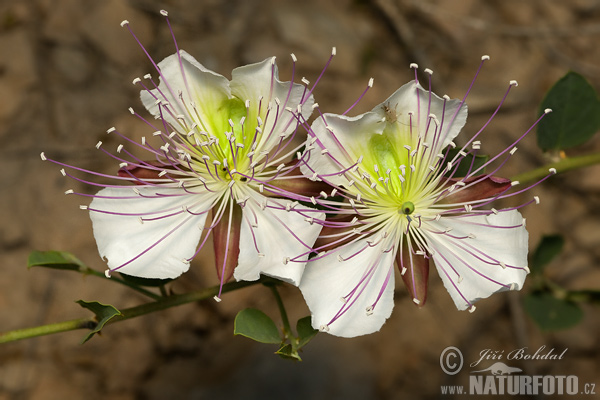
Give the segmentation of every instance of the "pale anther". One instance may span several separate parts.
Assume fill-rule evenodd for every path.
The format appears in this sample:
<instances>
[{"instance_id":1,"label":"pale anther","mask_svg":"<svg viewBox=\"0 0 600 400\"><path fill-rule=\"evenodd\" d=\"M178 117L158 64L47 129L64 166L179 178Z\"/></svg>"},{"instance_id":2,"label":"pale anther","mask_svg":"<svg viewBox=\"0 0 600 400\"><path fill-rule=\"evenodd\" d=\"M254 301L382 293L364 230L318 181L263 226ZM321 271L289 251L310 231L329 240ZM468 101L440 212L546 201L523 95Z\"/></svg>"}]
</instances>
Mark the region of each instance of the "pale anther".
<instances>
[{"instance_id":1,"label":"pale anther","mask_svg":"<svg viewBox=\"0 0 600 400\"><path fill-rule=\"evenodd\" d=\"M128 164L127 162L123 162L119 164L119 167L122 168L126 167Z\"/></svg>"},{"instance_id":2,"label":"pale anther","mask_svg":"<svg viewBox=\"0 0 600 400\"><path fill-rule=\"evenodd\" d=\"M548 108L547 107L544 111L545 114L547 114L553 111L551 110L553 109Z\"/></svg>"},{"instance_id":3,"label":"pale anther","mask_svg":"<svg viewBox=\"0 0 600 400\"><path fill-rule=\"evenodd\" d=\"M424 73L426 73L430 75L434 74L433 73L433 71L431 69L427 68L424 70Z\"/></svg>"},{"instance_id":4,"label":"pale anther","mask_svg":"<svg viewBox=\"0 0 600 400\"><path fill-rule=\"evenodd\" d=\"M127 20L123 20L120 24L121 27L124 27L129 24L129 21Z\"/></svg>"},{"instance_id":5,"label":"pale anther","mask_svg":"<svg viewBox=\"0 0 600 400\"><path fill-rule=\"evenodd\" d=\"M473 305L471 305L471 306L468 311L470 312L468 313L473 313L476 309L477 308Z\"/></svg>"},{"instance_id":6,"label":"pale anther","mask_svg":"<svg viewBox=\"0 0 600 400\"><path fill-rule=\"evenodd\" d=\"M78 207L82 210L87 210L88 208L88 206L86 205L81 205Z\"/></svg>"},{"instance_id":7,"label":"pale anther","mask_svg":"<svg viewBox=\"0 0 600 400\"><path fill-rule=\"evenodd\" d=\"M217 303L221 302L222 300L221 298L215 295L213 298Z\"/></svg>"},{"instance_id":8,"label":"pale anther","mask_svg":"<svg viewBox=\"0 0 600 400\"><path fill-rule=\"evenodd\" d=\"M483 55L481 58L482 61L489 60L490 60L490 56L488 55Z\"/></svg>"},{"instance_id":9,"label":"pale anther","mask_svg":"<svg viewBox=\"0 0 600 400\"><path fill-rule=\"evenodd\" d=\"M60 172L62 175L62 176L66 176L66 172L65 169L61 169Z\"/></svg>"},{"instance_id":10,"label":"pale anther","mask_svg":"<svg viewBox=\"0 0 600 400\"><path fill-rule=\"evenodd\" d=\"M536 204L540 204L540 200L539 196L534 196L534 199Z\"/></svg>"},{"instance_id":11,"label":"pale anther","mask_svg":"<svg viewBox=\"0 0 600 400\"><path fill-rule=\"evenodd\" d=\"M419 305L421 302L419 299L415 298L414 297L412 301L416 304Z\"/></svg>"},{"instance_id":12,"label":"pale anther","mask_svg":"<svg viewBox=\"0 0 600 400\"><path fill-rule=\"evenodd\" d=\"M72 194L75 192L71 189L70 189L66 191L65 190L65 195Z\"/></svg>"},{"instance_id":13,"label":"pale anther","mask_svg":"<svg viewBox=\"0 0 600 400\"><path fill-rule=\"evenodd\" d=\"M409 67L412 68L416 69L417 67L418 69L418 64L414 63L411 63Z\"/></svg>"},{"instance_id":14,"label":"pale anther","mask_svg":"<svg viewBox=\"0 0 600 400\"><path fill-rule=\"evenodd\" d=\"M512 181L511 184L511 186L515 186L517 185L521 183L518 181Z\"/></svg>"},{"instance_id":15,"label":"pale anther","mask_svg":"<svg viewBox=\"0 0 600 400\"><path fill-rule=\"evenodd\" d=\"M518 82L516 80L512 80L508 83L512 86L518 87L516 86L518 86Z\"/></svg>"},{"instance_id":16,"label":"pale anther","mask_svg":"<svg viewBox=\"0 0 600 400\"><path fill-rule=\"evenodd\" d=\"M106 278L111 278L111 271L112 270L108 269L106 271L105 269L105 274Z\"/></svg>"}]
</instances>

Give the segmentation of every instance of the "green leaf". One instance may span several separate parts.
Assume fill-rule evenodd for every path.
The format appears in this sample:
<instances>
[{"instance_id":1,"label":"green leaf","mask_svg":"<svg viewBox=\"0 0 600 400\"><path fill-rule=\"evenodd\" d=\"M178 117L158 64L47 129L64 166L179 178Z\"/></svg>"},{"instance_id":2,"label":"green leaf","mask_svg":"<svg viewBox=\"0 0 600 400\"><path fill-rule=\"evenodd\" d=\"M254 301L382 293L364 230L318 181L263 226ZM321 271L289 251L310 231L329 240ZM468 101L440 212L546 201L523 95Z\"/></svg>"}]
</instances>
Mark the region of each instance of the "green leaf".
<instances>
[{"instance_id":1,"label":"green leaf","mask_svg":"<svg viewBox=\"0 0 600 400\"><path fill-rule=\"evenodd\" d=\"M541 273L544 267L552 261L557 255L561 253L564 245L564 238L560 235L547 235L543 236L532 257L531 262L531 273Z\"/></svg>"},{"instance_id":2,"label":"green leaf","mask_svg":"<svg viewBox=\"0 0 600 400\"><path fill-rule=\"evenodd\" d=\"M301 348L305 346L308 342L316 336L319 331L314 329L311 325L311 317L310 316L300 319L297 323L296 330L298 334L298 341L297 348Z\"/></svg>"},{"instance_id":3,"label":"green leaf","mask_svg":"<svg viewBox=\"0 0 600 400\"><path fill-rule=\"evenodd\" d=\"M132 284L137 286L148 287L159 287L164 285L174 280L175 279L155 279L138 277L129 275L122 273L120 273L124 281Z\"/></svg>"},{"instance_id":4,"label":"green leaf","mask_svg":"<svg viewBox=\"0 0 600 400\"><path fill-rule=\"evenodd\" d=\"M274 353L285 359L296 361L302 361L302 360L298 353L293 347L291 344L285 344L277 351Z\"/></svg>"},{"instance_id":5,"label":"green leaf","mask_svg":"<svg viewBox=\"0 0 600 400\"><path fill-rule=\"evenodd\" d=\"M76 271L81 272L85 272L89 269L85 264L72 254L67 252L57 251L32 251L28 258L28 268L35 267L43 267L55 269Z\"/></svg>"},{"instance_id":6,"label":"green leaf","mask_svg":"<svg viewBox=\"0 0 600 400\"><path fill-rule=\"evenodd\" d=\"M116 316L121 316L122 314L120 311L111 305L106 305L95 301L87 302L82 300L78 300L77 303L83 307L91 311L95 314L97 322L96 326L83 338L82 344L88 341L94 334L99 333L105 324L111 319Z\"/></svg>"},{"instance_id":7,"label":"green leaf","mask_svg":"<svg viewBox=\"0 0 600 400\"><path fill-rule=\"evenodd\" d=\"M539 326L541 330L550 331L571 328L580 322L583 317L583 312L580 307L576 304L567 300L555 298L550 292L545 291L526 295L523 304L525 309L535 322Z\"/></svg>"},{"instance_id":8,"label":"green leaf","mask_svg":"<svg viewBox=\"0 0 600 400\"><path fill-rule=\"evenodd\" d=\"M273 320L261 311L256 309L249 308L241 311L236 316L234 324L234 335L241 335L256 341L263 343L268 343L277 344L282 342L282 339L278 330Z\"/></svg>"},{"instance_id":9,"label":"green leaf","mask_svg":"<svg viewBox=\"0 0 600 400\"><path fill-rule=\"evenodd\" d=\"M460 160L458 167L454 168L445 175L450 177L451 173L454 178L462 177L466 177L470 172L477 171L477 169L481 167L489 160L489 156L485 155L478 155L468 154ZM448 148L446 156L446 161L448 162L453 160L458 154L460 150L459 148ZM476 175L484 174L485 168L480 169Z\"/></svg>"},{"instance_id":10,"label":"green leaf","mask_svg":"<svg viewBox=\"0 0 600 400\"><path fill-rule=\"evenodd\" d=\"M539 147L545 151L550 150L559 150L573 147L582 144L592 137L600 128L600 102L594 88L580 75L574 72L569 72L564 76L548 91L539 108L542 113L549 107L554 112L542 119L537 128L537 139Z\"/></svg>"}]
</instances>

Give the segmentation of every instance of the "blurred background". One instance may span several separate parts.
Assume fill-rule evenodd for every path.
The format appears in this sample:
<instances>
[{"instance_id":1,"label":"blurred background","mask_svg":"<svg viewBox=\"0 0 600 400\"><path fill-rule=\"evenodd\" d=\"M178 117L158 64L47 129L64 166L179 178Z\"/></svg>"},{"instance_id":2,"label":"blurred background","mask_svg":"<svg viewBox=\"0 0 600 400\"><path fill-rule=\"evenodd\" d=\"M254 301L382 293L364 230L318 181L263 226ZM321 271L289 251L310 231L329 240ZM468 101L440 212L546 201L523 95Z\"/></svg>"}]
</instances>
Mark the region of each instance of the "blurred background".
<instances>
[{"instance_id":1,"label":"blurred background","mask_svg":"<svg viewBox=\"0 0 600 400\"><path fill-rule=\"evenodd\" d=\"M469 116L462 140L466 140L487 121L513 78L520 83L482 137L482 151L491 154L503 149L529 128L539 114L538 106L550 86L570 69L583 74L596 88L600 88L600 0L499 0L495 1L377 0L294 1L212 0L149 1L135 0L0 0L0 168L0 332L88 316L74 301L93 300L123 308L139 305L147 299L110 282L69 272L25 268L31 250L60 250L72 252L94 269L106 269L97 252L88 215L78 207L84 199L63 195L64 190L95 191L61 176L56 165L40 162L40 151L65 163L114 174L119 166L93 147L101 139L105 149L117 149L118 141L104 132L113 125L136 140L149 133L128 111L128 106L144 112L132 79L151 71L151 64L121 22L125 19L157 62L175 51L172 39L159 9L168 10L178 43L204 65L228 77L232 68L276 55L282 80L290 79L292 51L298 58L298 76L314 81L336 45L336 57L314 93L323 111L344 112L362 92L371 76L376 83L352 113L368 111L413 77L410 62L433 70L433 91L462 99L484 53L490 56L468 100ZM485 348L507 352L518 348L567 350L562 360L506 362L530 375L578 375L580 384L594 381L600 394L600 320L597 307L584 306L584 320L573 329L543 334L522 310L522 293L503 293L478 303L474 314L457 311L432 267L428 305L417 310L400 281L396 286L395 311L379 333L354 339L339 339L320 333L304 350L302 363L294 363L275 356L276 346L260 345L232 334L234 314L246 307L260 308L280 323L270 290L258 286L224 295L222 304L211 301L188 305L109 326L83 346L83 330L7 344L0 347L0 399L166 399L285 398L289 399L440 398L440 385L467 384L469 367L454 376L447 375L440 369L439 356L448 345L460 348L467 363L477 360ZM566 240L565 250L545 271L559 284L572 289L600 288L600 166L551 178L511 204L522 203L539 194L542 204L524 208L532 250L544 234L563 234ZM531 133L502 173L506 178L547 163ZM218 284L213 265L201 257L172 288L179 293ZM282 290L292 323L309 313L297 288L287 286ZM569 155L600 150L598 137Z\"/></svg>"}]
</instances>

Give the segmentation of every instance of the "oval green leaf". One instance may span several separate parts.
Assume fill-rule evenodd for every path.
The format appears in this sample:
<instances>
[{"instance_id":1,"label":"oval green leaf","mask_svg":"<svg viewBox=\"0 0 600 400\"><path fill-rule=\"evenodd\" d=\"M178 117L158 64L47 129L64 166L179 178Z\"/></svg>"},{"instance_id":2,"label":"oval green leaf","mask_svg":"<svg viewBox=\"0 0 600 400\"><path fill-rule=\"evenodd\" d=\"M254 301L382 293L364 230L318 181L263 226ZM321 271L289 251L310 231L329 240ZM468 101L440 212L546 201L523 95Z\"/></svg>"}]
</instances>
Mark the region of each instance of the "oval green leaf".
<instances>
[{"instance_id":1,"label":"oval green leaf","mask_svg":"<svg viewBox=\"0 0 600 400\"><path fill-rule=\"evenodd\" d=\"M552 109L552 113L544 118L540 122L537 128L537 139L539 147L545 151L567 149L582 144L592 137L600 128L600 101L594 88L579 73L569 72L564 76L549 90L541 104L540 110L542 114L546 108Z\"/></svg>"},{"instance_id":2,"label":"oval green leaf","mask_svg":"<svg viewBox=\"0 0 600 400\"><path fill-rule=\"evenodd\" d=\"M554 297L550 292L541 292L527 295L524 299L524 308L541 330L547 331L551 331L571 328L580 322L583 317L583 312L579 306L572 302Z\"/></svg>"},{"instance_id":3,"label":"oval green leaf","mask_svg":"<svg viewBox=\"0 0 600 400\"><path fill-rule=\"evenodd\" d=\"M234 324L234 335L241 335L261 343L268 343L277 344L282 343L282 339L278 330L273 320L261 311L256 309L249 308L241 311L236 316Z\"/></svg>"},{"instance_id":4,"label":"oval green leaf","mask_svg":"<svg viewBox=\"0 0 600 400\"><path fill-rule=\"evenodd\" d=\"M32 251L29 255L27 264L28 268L35 267L43 267L55 269L78 271L79 272L85 272L88 268L84 263L71 253L59 251Z\"/></svg>"},{"instance_id":5,"label":"oval green leaf","mask_svg":"<svg viewBox=\"0 0 600 400\"><path fill-rule=\"evenodd\" d=\"M301 319L297 322L296 330L298 334L298 343L297 348L299 349L306 345L309 341L315 337L319 331L314 329L311 324L311 318L312 317L308 316Z\"/></svg>"},{"instance_id":6,"label":"oval green leaf","mask_svg":"<svg viewBox=\"0 0 600 400\"><path fill-rule=\"evenodd\" d=\"M552 261L562 251L564 244L564 238L560 235L547 235L542 238L533 255L531 261L531 273L541 273L544 267Z\"/></svg>"}]
</instances>

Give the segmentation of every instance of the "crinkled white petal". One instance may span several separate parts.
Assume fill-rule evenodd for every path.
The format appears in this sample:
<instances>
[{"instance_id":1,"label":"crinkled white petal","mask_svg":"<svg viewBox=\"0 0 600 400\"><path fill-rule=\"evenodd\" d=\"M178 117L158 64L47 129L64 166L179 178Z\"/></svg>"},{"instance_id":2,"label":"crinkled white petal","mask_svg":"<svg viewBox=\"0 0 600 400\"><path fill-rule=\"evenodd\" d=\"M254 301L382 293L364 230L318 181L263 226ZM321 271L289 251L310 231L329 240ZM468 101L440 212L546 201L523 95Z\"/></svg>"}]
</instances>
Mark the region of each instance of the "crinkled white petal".
<instances>
[{"instance_id":1,"label":"crinkled white petal","mask_svg":"<svg viewBox=\"0 0 600 400\"><path fill-rule=\"evenodd\" d=\"M394 110L392 119L396 119L398 132L396 140L400 148L406 144L415 145L417 138L422 137L422 141L429 144L433 155L440 153L455 138L466 123L467 115L467 105L463 104L460 108L461 101L456 99L447 100L444 108L444 100L434 93L424 89L419 83L412 81L401 87L380 105L371 110L382 118L391 113L385 110ZM430 114L437 118L437 124L429 119ZM411 120L413 126L412 137L409 130ZM412 117L408 114L412 112Z\"/></svg>"},{"instance_id":2,"label":"crinkled white petal","mask_svg":"<svg viewBox=\"0 0 600 400\"><path fill-rule=\"evenodd\" d=\"M314 100L312 95L306 99L303 98L308 95L308 89L302 85L288 82L283 82L278 79L278 69L272 57L261 62L236 68L232 72L231 91L234 96L243 101L250 100L250 106L247 117L254 122L259 115L263 124L260 128L263 134L257 146L256 152L272 150L280 141L282 136L287 136L293 132L298 125L297 118L285 108L291 109L296 114L298 105L302 104L301 111L302 118L307 119L311 114ZM276 103L276 99L280 101L279 110Z\"/></svg>"},{"instance_id":3,"label":"crinkled white petal","mask_svg":"<svg viewBox=\"0 0 600 400\"><path fill-rule=\"evenodd\" d=\"M346 178L339 176L340 171L349 168L356 163L361 156L366 156L369 151L368 147L369 139L372 135L380 135L385 126L380 117L374 113L369 112L355 117L348 117L343 115L325 114L323 118L317 118L311 128L318 140L311 144L312 138L307 140L307 154L304 158L308 166L301 164L301 173L310 178L316 172L321 175L325 175L324 180L336 185L343 185L348 183ZM328 152L321 152L324 148Z\"/></svg>"},{"instance_id":4,"label":"crinkled white petal","mask_svg":"<svg viewBox=\"0 0 600 400\"><path fill-rule=\"evenodd\" d=\"M182 210L182 206L188 206L190 211L197 214L209 209L213 201L209 195L197 195L146 197L158 194L167 195L181 192L173 189L145 187L134 187L145 197L137 196L132 187L102 189L93 200L89 206L94 235L101 256L106 258L110 268L129 275L147 278L174 278L188 270L190 264L183 261L193 256L203 230L207 214L193 215L188 212L181 212L173 216L165 216ZM139 216L110 214L93 210L132 214L149 213L143 218L164 217L155 220L140 222Z\"/></svg>"},{"instance_id":5,"label":"crinkled white petal","mask_svg":"<svg viewBox=\"0 0 600 400\"><path fill-rule=\"evenodd\" d=\"M243 211L243 217L240 236L240 249L238 265L234 271L234 279L251 281L256 280L263 274L283 280L297 286L303 273L308 254L295 261L290 261L301 254L307 253L313 245L321 230L322 226L315 223L311 224L305 220L304 216L292 210L290 211L274 209L267 207L263 210L257 203L266 200L264 196L255 195L255 199L247 201ZM311 211L310 215L316 219L325 219L325 214ZM283 204L287 201L273 199L268 202L278 202Z\"/></svg>"},{"instance_id":6,"label":"crinkled white petal","mask_svg":"<svg viewBox=\"0 0 600 400\"><path fill-rule=\"evenodd\" d=\"M312 314L312 327L318 330L327 325L328 333L343 337L353 337L378 332L391 313L394 305L393 299L394 283L394 252L389 250L389 244L382 242L372 247L367 244L365 239L334 250L326 257L308 262L299 287ZM391 274L383 294L369 316L367 309L376 301L389 273ZM329 324L332 319L342 308L349 306L348 310L333 322ZM351 297L346 304L342 299L354 290L359 298ZM353 257L345 259L363 248L365 249ZM339 261L338 255L342 257L343 261ZM367 273L372 268L372 273Z\"/></svg>"},{"instance_id":7,"label":"crinkled white petal","mask_svg":"<svg viewBox=\"0 0 600 400\"><path fill-rule=\"evenodd\" d=\"M434 230L442 231L447 228L453 229L448 233L459 238L471 234L474 238L452 239L444 235L432 233L427 233L427 242L436 251L433 256L437 270L445 286L459 310L463 310L469 307L467 301L472 303L489 296L496 292L509 290L512 283L514 291L521 289L527 274L526 270L528 247L528 234L522 223L523 219L518 211L514 210L486 216L473 216L458 218L442 218L439 222L428 225ZM518 226L514 228L498 228L503 227ZM498 263L504 263L505 269Z\"/></svg>"},{"instance_id":8,"label":"crinkled white petal","mask_svg":"<svg viewBox=\"0 0 600 400\"><path fill-rule=\"evenodd\" d=\"M219 110L225 101L232 97L228 81L225 77L206 68L185 51L180 50L180 59L177 53L167 57L158 64L162 74L158 88L150 91L141 91L141 99L146 109L156 117L160 117L159 107L156 103L157 99L168 102L167 110L171 110L170 114L161 107L163 117L172 125L182 132L187 133L186 129L190 129L194 122L198 124L198 129L210 132L223 132L230 129L226 118L213 118L222 114ZM178 115L183 115L187 128L181 125L181 121L176 120ZM180 98L180 92L183 96L184 104Z\"/></svg>"}]
</instances>

